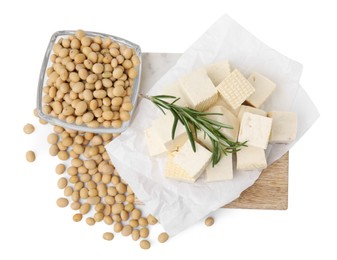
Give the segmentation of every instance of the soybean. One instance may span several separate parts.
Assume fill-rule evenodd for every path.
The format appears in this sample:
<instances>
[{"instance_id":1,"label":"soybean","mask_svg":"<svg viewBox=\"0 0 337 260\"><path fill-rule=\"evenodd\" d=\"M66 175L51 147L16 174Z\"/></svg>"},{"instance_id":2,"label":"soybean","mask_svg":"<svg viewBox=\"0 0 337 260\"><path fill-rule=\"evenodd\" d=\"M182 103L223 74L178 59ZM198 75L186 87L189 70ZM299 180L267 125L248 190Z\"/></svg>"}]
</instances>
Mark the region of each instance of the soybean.
<instances>
[{"instance_id":1,"label":"soybean","mask_svg":"<svg viewBox=\"0 0 337 260\"><path fill-rule=\"evenodd\" d=\"M140 236L143 238L147 238L149 235L149 229L144 227L140 229Z\"/></svg>"},{"instance_id":2,"label":"soybean","mask_svg":"<svg viewBox=\"0 0 337 260\"><path fill-rule=\"evenodd\" d=\"M114 226L114 231L117 233L121 232L123 228L123 225L120 223L115 223Z\"/></svg>"},{"instance_id":3,"label":"soybean","mask_svg":"<svg viewBox=\"0 0 337 260\"><path fill-rule=\"evenodd\" d=\"M26 160L29 162L34 162L36 158L35 153L32 151L27 151L26 156Z\"/></svg>"},{"instance_id":4,"label":"soybean","mask_svg":"<svg viewBox=\"0 0 337 260\"><path fill-rule=\"evenodd\" d=\"M205 220L205 225L208 226L212 226L214 223L214 219L211 217L207 217Z\"/></svg>"},{"instance_id":5,"label":"soybean","mask_svg":"<svg viewBox=\"0 0 337 260\"><path fill-rule=\"evenodd\" d=\"M87 218L86 219L86 223L91 226L92 226L97 222L93 219L95 218L89 217Z\"/></svg>"},{"instance_id":6,"label":"soybean","mask_svg":"<svg viewBox=\"0 0 337 260\"><path fill-rule=\"evenodd\" d=\"M122 233L123 236L127 236L131 235L132 231L132 227L129 225L125 225L122 229L121 233Z\"/></svg>"},{"instance_id":7,"label":"soybean","mask_svg":"<svg viewBox=\"0 0 337 260\"><path fill-rule=\"evenodd\" d=\"M62 208L67 206L69 203L68 199L64 198L58 198L56 202L57 206L62 207Z\"/></svg>"},{"instance_id":8,"label":"soybean","mask_svg":"<svg viewBox=\"0 0 337 260\"><path fill-rule=\"evenodd\" d=\"M83 214L78 213L73 216L73 221L75 222L77 222L81 221L83 216L81 215Z\"/></svg>"},{"instance_id":9,"label":"soybean","mask_svg":"<svg viewBox=\"0 0 337 260\"><path fill-rule=\"evenodd\" d=\"M146 249L145 250L150 248L151 246L150 242L147 240L144 240L140 241L140 246L142 249Z\"/></svg>"},{"instance_id":10,"label":"soybean","mask_svg":"<svg viewBox=\"0 0 337 260\"><path fill-rule=\"evenodd\" d=\"M147 218L148 223L151 225L155 225L158 221L153 215L149 214Z\"/></svg>"},{"instance_id":11,"label":"soybean","mask_svg":"<svg viewBox=\"0 0 337 260\"><path fill-rule=\"evenodd\" d=\"M109 232L105 232L103 235L103 237L104 239L109 241L113 240L114 236L113 233Z\"/></svg>"},{"instance_id":12,"label":"soybean","mask_svg":"<svg viewBox=\"0 0 337 260\"><path fill-rule=\"evenodd\" d=\"M169 239L169 235L165 232L164 232L160 234L159 233L158 240L160 243L164 243Z\"/></svg>"},{"instance_id":13,"label":"soybean","mask_svg":"<svg viewBox=\"0 0 337 260\"><path fill-rule=\"evenodd\" d=\"M63 177L59 179L57 184L58 188L63 189L67 186L67 182L68 182L66 178Z\"/></svg>"},{"instance_id":14,"label":"soybean","mask_svg":"<svg viewBox=\"0 0 337 260\"><path fill-rule=\"evenodd\" d=\"M49 144L54 145L52 144L57 144L58 140L58 135L54 133L52 133L48 135L47 140Z\"/></svg>"},{"instance_id":15,"label":"soybean","mask_svg":"<svg viewBox=\"0 0 337 260\"><path fill-rule=\"evenodd\" d=\"M28 123L28 124L25 125L23 129L24 133L29 134L33 133L35 129L33 125Z\"/></svg>"},{"instance_id":16,"label":"soybean","mask_svg":"<svg viewBox=\"0 0 337 260\"><path fill-rule=\"evenodd\" d=\"M65 172L66 168L64 164L58 164L55 169L55 172L60 175L61 174L63 174Z\"/></svg>"},{"instance_id":17,"label":"soybean","mask_svg":"<svg viewBox=\"0 0 337 260\"><path fill-rule=\"evenodd\" d=\"M136 241L140 238L140 234L139 230L135 229L133 230L131 236L132 234L132 238L135 242Z\"/></svg>"}]
</instances>

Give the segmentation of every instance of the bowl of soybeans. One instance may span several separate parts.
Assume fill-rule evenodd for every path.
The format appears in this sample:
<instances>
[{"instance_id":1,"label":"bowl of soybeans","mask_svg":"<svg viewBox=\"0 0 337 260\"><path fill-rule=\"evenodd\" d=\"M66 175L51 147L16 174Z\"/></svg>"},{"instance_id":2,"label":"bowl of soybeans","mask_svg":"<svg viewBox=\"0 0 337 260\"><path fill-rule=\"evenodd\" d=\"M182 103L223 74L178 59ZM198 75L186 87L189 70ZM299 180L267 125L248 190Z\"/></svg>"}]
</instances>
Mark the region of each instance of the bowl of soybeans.
<instances>
[{"instance_id":1,"label":"bowl of soybeans","mask_svg":"<svg viewBox=\"0 0 337 260\"><path fill-rule=\"evenodd\" d=\"M42 65L39 78L37 97L37 112L40 118L54 125L58 125L64 128L83 132L104 133L121 133L128 127L131 122L138 97L141 72L141 50L138 45L122 38L106 34L81 30L69 31L59 31L53 34L47 48Z\"/></svg>"}]
</instances>

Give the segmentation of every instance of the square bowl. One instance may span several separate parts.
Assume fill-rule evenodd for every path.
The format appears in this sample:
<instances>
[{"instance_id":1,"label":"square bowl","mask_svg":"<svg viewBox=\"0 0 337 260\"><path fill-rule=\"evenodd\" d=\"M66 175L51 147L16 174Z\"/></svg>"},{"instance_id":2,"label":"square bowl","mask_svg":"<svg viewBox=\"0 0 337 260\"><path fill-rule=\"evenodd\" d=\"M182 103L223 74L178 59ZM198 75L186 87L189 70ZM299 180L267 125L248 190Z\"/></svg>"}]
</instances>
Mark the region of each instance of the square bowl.
<instances>
[{"instance_id":1,"label":"square bowl","mask_svg":"<svg viewBox=\"0 0 337 260\"><path fill-rule=\"evenodd\" d=\"M75 34L76 31L72 30L65 30L63 31L58 31L53 34L50 40L45 54L40 72L38 84L37 97L37 112L39 117L44 120L51 124L60 126L64 128L83 132L104 133L120 133L127 129L127 128L131 123L137 102L140 82L141 76L141 68L142 64L141 55L141 50L140 46L127 40L114 36L102 33L86 31L85 30L86 36L92 37L99 36L103 38L110 38L113 42L117 42L119 44L124 45L135 50L135 52L138 57L140 62L137 67L138 73L137 77L134 80L131 97L131 101L133 108L130 113L130 120L126 121L123 121L121 127L118 128L101 126L94 128L89 127L83 123L84 124L79 125L75 123L69 123L65 121L51 115L44 113L42 109L43 105L43 88L46 84L48 78L47 74L47 70L52 64L50 58L53 53L52 51L55 43L57 43L60 38Z\"/></svg>"}]
</instances>

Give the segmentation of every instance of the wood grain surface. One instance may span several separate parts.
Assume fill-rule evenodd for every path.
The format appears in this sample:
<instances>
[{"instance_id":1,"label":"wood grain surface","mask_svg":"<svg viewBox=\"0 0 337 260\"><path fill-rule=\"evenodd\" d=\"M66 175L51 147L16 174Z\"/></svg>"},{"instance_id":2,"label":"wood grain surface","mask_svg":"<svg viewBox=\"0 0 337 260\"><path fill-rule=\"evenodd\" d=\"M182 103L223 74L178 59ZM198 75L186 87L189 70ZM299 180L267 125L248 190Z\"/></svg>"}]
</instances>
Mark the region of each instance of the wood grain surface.
<instances>
[{"instance_id":1,"label":"wood grain surface","mask_svg":"<svg viewBox=\"0 0 337 260\"><path fill-rule=\"evenodd\" d=\"M258 180L254 184L253 186L242 192L241 196L237 199L231 203L224 206L224 208L232 208L255 209L263 209L286 210L288 206L288 175L289 153L287 153L276 162L275 162L262 172Z\"/></svg>"}]
</instances>

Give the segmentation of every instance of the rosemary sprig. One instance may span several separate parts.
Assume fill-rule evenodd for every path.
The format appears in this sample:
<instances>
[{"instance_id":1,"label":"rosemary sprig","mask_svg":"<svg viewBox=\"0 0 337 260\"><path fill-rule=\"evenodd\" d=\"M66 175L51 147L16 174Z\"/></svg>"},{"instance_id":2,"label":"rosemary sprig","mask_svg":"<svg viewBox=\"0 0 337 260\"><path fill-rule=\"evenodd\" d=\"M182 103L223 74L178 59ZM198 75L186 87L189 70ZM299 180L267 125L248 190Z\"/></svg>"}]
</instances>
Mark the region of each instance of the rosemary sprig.
<instances>
[{"instance_id":1,"label":"rosemary sprig","mask_svg":"<svg viewBox=\"0 0 337 260\"><path fill-rule=\"evenodd\" d=\"M153 103L165 114L165 110L170 111L174 117L174 121L172 127L172 139L174 139L177 126L179 122L184 125L194 153L196 149L195 143L197 135L197 130L203 131L205 137L208 136L212 143L212 163L213 167L218 163L223 155L239 151L241 147L246 146L246 142L234 142L230 140L219 131L223 128L233 129L233 127L216 121L209 118L206 116L213 115L223 115L220 113L201 112L188 107L182 107L175 104L180 98L168 95L160 95L152 96L140 95L140 96L149 100ZM174 100L171 102L165 101L168 99Z\"/></svg>"}]
</instances>

